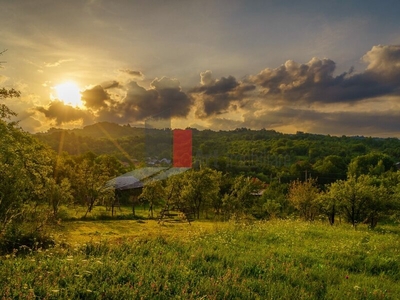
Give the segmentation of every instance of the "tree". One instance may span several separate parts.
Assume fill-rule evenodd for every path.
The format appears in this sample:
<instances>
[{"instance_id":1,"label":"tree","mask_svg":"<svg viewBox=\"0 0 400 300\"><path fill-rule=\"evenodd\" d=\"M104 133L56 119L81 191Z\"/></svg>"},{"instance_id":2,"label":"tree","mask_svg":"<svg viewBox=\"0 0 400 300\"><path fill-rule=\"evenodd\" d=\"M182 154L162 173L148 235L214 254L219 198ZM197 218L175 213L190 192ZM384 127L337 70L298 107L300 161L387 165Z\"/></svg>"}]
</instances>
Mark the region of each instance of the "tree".
<instances>
[{"instance_id":1,"label":"tree","mask_svg":"<svg viewBox=\"0 0 400 300\"><path fill-rule=\"evenodd\" d=\"M62 179L60 183L58 184L55 179L50 177L51 178L47 178L46 191L46 197L48 201L49 205L52 210L52 212L54 219L57 219L59 211L60 206L63 204L67 204L71 203L73 199L72 194L70 182L67 178Z\"/></svg>"},{"instance_id":2,"label":"tree","mask_svg":"<svg viewBox=\"0 0 400 300\"><path fill-rule=\"evenodd\" d=\"M330 193L325 192L321 192L318 199L320 210L321 212L327 216L329 221L330 225L334 225L336 214L337 216L337 200L335 196L334 196Z\"/></svg>"},{"instance_id":3,"label":"tree","mask_svg":"<svg viewBox=\"0 0 400 300\"><path fill-rule=\"evenodd\" d=\"M318 184L327 184L335 181L341 179L346 179L347 168L347 164L344 158L337 155L329 155L319 160L313 165L313 169L317 172L318 176Z\"/></svg>"},{"instance_id":4,"label":"tree","mask_svg":"<svg viewBox=\"0 0 400 300\"><path fill-rule=\"evenodd\" d=\"M377 152L373 152L365 155L358 156L352 160L349 166L348 171L349 175L354 176L359 176L364 174L378 175L382 174L387 171L388 171L392 168L394 164L394 160L389 156L385 154Z\"/></svg>"},{"instance_id":5,"label":"tree","mask_svg":"<svg viewBox=\"0 0 400 300\"><path fill-rule=\"evenodd\" d=\"M225 213L229 216L243 214L247 214L251 213L255 205L256 200L259 196L257 194L262 188L260 181L243 175L240 175L234 179L233 184L231 188L229 194L224 195L223 201Z\"/></svg>"},{"instance_id":6,"label":"tree","mask_svg":"<svg viewBox=\"0 0 400 300\"><path fill-rule=\"evenodd\" d=\"M221 179L221 173L217 171L207 168L203 168L198 171L192 169L182 174L170 177L167 182L166 191L167 205L178 208L178 209L193 212L196 218L200 219L200 213L206 209L212 206L219 196L219 186Z\"/></svg>"},{"instance_id":7,"label":"tree","mask_svg":"<svg viewBox=\"0 0 400 300\"><path fill-rule=\"evenodd\" d=\"M87 209L84 217L91 212L94 206L98 202L109 202L115 197L114 190L105 187L106 182L117 175L119 174L112 168L108 165L109 160L96 157L95 153L88 152L75 159L74 173L71 181L74 192L74 198L82 204L86 205Z\"/></svg>"},{"instance_id":8,"label":"tree","mask_svg":"<svg viewBox=\"0 0 400 300\"><path fill-rule=\"evenodd\" d=\"M290 167L290 171L291 175L295 178L297 177L298 179L303 178L305 177L306 181L311 174L313 170L312 166L309 161L300 161L294 164Z\"/></svg>"},{"instance_id":9,"label":"tree","mask_svg":"<svg viewBox=\"0 0 400 300\"><path fill-rule=\"evenodd\" d=\"M281 184L276 181L272 181L267 187L264 191L261 199L263 203L263 207L267 216L274 218L275 217L284 217L291 213L293 209L288 200L286 196L288 189L288 184Z\"/></svg>"},{"instance_id":10,"label":"tree","mask_svg":"<svg viewBox=\"0 0 400 300\"><path fill-rule=\"evenodd\" d=\"M145 185L139 198L142 201L147 201L149 204L149 210L151 218L153 218L153 216L154 206L161 205L165 202L165 200L166 192L161 181L153 181L151 182L150 182Z\"/></svg>"},{"instance_id":11,"label":"tree","mask_svg":"<svg viewBox=\"0 0 400 300\"><path fill-rule=\"evenodd\" d=\"M369 217L376 218L372 221L372 227L376 226L376 219L378 213L384 210L384 206L385 196L384 198L385 188L382 186L377 186L376 178L368 175L361 175L358 177L352 175L351 174L347 180L341 180L331 184L328 189L327 193L329 198L336 199L339 211L343 214L347 221L351 223L354 228L357 224L365 220Z\"/></svg>"},{"instance_id":12,"label":"tree","mask_svg":"<svg viewBox=\"0 0 400 300\"><path fill-rule=\"evenodd\" d=\"M49 149L18 127L16 122L8 121L17 114L11 110L6 104L0 102L0 240L7 234L9 229L16 228L16 223L21 227L22 223L31 222L29 228L35 231L38 229L32 222L42 218L33 219L34 214L32 213L29 220L27 212L36 211L44 197L46 189L46 179L51 173L51 162L49 158L52 155ZM21 96L19 92L13 89L0 88L0 100Z\"/></svg>"},{"instance_id":13,"label":"tree","mask_svg":"<svg viewBox=\"0 0 400 300\"><path fill-rule=\"evenodd\" d=\"M302 182L299 180L294 181L289 185L288 199L293 206L297 209L301 217L305 220L309 221L313 221L319 212L318 199L319 192L316 186L316 180L311 178L304 182Z\"/></svg>"},{"instance_id":14,"label":"tree","mask_svg":"<svg viewBox=\"0 0 400 300\"><path fill-rule=\"evenodd\" d=\"M190 170L183 174L184 185L181 194L182 199L195 213L197 219L199 219L201 210L205 209L210 206L213 202L219 195L219 185L221 178L221 173L217 171L207 168L205 168L198 171Z\"/></svg>"},{"instance_id":15,"label":"tree","mask_svg":"<svg viewBox=\"0 0 400 300\"><path fill-rule=\"evenodd\" d=\"M0 122L0 237L4 235L9 228L16 224L27 222L27 211L37 211L37 207L45 202L47 187L47 178L51 177L52 171L51 159L52 153L48 148L39 142L29 134L20 129L15 122L6 122L14 114L4 103L2 106ZM2 97L7 97L8 93L1 92ZM29 227L33 230L36 230L34 225Z\"/></svg>"}]
</instances>

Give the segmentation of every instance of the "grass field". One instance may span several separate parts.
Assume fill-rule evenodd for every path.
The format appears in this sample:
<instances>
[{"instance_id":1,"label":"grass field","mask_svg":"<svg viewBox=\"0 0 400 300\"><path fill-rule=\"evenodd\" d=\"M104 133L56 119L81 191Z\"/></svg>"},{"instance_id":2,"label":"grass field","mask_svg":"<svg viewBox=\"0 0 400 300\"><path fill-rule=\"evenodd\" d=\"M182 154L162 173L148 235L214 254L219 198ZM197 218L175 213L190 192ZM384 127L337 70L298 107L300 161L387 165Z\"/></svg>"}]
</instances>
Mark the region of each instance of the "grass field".
<instances>
[{"instance_id":1,"label":"grass field","mask_svg":"<svg viewBox=\"0 0 400 300\"><path fill-rule=\"evenodd\" d=\"M56 235L56 247L25 255L16 254L0 257L0 293L4 299L307 299L400 299L400 229L394 226L380 227L373 231L361 226L357 231L346 225L332 227L326 224L284 220L253 223L249 225L230 223L205 222L157 224L155 220L91 220L64 222Z\"/></svg>"}]
</instances>

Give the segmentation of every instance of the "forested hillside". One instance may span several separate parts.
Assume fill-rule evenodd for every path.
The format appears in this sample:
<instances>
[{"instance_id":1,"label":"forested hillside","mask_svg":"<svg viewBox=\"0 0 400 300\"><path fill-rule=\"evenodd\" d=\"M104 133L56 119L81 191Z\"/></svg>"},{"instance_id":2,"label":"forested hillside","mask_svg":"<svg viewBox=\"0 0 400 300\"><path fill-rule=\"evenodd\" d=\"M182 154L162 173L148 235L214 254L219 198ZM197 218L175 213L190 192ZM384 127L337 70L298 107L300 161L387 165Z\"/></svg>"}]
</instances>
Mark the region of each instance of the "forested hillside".
<instances>
[{"instance_id":1,"label":"forested hillside","mask_svg":"<svg viewBox=\"0 0 400 300\"><path fill-rule=\"evenodd\" d=\"M243 174L253 176L267 182L275 180L286 182L299 178L318 178L318 182L323 184L346 178L346 174L350 161L358 156L365 168L377 164L381 159L386 170L393 168L395 163L400 160L400 140L396 138L387 138L335 136L311 134L299 132L295 134L285 134L270 130L252 130L244 128L239 128L232 131L193 130L193 144L194 166L208 166L214 169L234 174ZM64 151L71 155L80 155L89 151L99 155L104 154L113 155L121 161L137 165L143 163L150 157L161 159L170 158L172 138L169 130L135 128L128 125L122 126L111 123L104 122L88 126L81 129L65 130L52 128L47 133L36 134L39 139L49 145L56 151L60 152ZM151 138L152 144L146 146Z\"/></svg>"}]
</instances>

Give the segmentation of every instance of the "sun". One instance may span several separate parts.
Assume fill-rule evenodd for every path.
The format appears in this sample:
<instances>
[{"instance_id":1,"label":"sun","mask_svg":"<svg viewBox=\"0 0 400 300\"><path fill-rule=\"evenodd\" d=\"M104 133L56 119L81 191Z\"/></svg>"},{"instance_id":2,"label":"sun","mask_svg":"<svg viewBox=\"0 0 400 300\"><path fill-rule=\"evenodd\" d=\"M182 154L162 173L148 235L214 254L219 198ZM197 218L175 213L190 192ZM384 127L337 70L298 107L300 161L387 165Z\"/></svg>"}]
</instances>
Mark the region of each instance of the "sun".
<instances>
[{"instance_id":1,"label":"sun","mask_svg":"<svg viewBox=\"0 0 400 300\"><path fill-rule=\"evenodd\" d=\"M56 95L51 95L52 98L60 100L66 104L67 104L80 107L84 105L82 103L80 90L77 84L73 82L69 81L68 82L62 83L57 85L52 88L56 91Z\"/></svg>"}]
</instances>

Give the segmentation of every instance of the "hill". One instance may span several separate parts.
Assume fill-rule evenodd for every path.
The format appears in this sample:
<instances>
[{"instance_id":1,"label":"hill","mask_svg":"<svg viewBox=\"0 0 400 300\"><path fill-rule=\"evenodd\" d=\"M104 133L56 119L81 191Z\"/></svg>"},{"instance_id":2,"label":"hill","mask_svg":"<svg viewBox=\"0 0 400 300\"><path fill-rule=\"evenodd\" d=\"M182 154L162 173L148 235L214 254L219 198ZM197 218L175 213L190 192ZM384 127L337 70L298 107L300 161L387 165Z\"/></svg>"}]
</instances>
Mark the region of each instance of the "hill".
<instances>
[{"instance_id":1,"label":"hill","mask_svg":"<svg viewBox=\"0 0 400 300\"><path fill-rule=\"evenodd\" d=\"M323 168L325 173L324 177L329 177L333 180L345 176L348 164L356 157L373 153L377 153L388 156L393 163L400 160L400 140L396 138L378 138L358 136L332 136L299 132L295 134L285 134L270 130L253 130L245 128L239 128L231 131L193 130L193 153L195 166L202 164L226 172L252 175L264 180L268 177L277 176L289 179L303 176L306 171L316 176ZM124 162L144 162L149 158L171 158L172 139L171 130L147 129L120 125L112 123L103 122L73 130L51 129L47 132L35 135L42 141L49 145L56 151L65 151L72 155L78 155L90 151L98 155L105 154L112 155Z\"/></svg>"}]
</instances>

